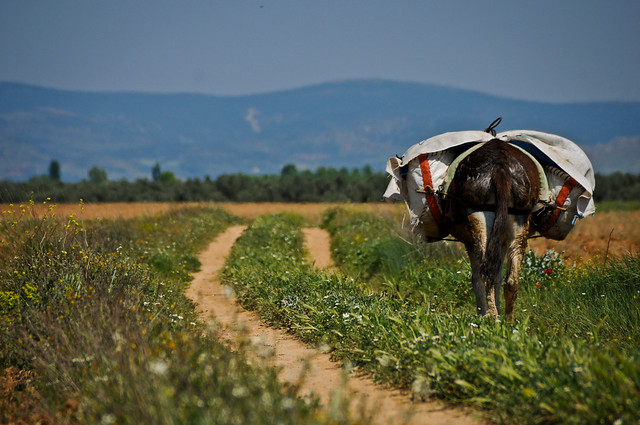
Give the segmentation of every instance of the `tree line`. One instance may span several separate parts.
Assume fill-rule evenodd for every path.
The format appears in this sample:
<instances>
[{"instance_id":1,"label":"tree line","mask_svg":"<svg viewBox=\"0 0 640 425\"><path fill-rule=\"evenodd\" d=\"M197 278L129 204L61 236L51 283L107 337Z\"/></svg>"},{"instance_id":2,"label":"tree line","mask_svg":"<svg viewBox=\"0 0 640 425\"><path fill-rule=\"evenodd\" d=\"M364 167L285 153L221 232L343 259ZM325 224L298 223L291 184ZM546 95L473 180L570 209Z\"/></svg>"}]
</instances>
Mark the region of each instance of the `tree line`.
<instances>
[{"instance_id":1,"label":"tree line","mask_svg":"<svg viewBox=\"0 0 640 425\"><path fill-rule=\"evenodd\" d=\"M640 202L640 174L624 173L620 172L616 172L608 175L596 174L595 178L596 182L594 197L595 202L610 201L631 201Z\"/></svg>"},{"instance_id":2,"label":"tree line","mask_svg":"<svg viewBox=\"0 0 640 425\"><path fill-rule=\"evenodd\" d=\"M178 180L171 171L162 171L157 163L152 170L152 178L111 181L104 170L94 166L88 173L89 178L80 182L70 183L60 181L60 166L53 166L54 174L37 176L24 182L0 181L0 203L17 203L29 201L40 202L50 198L53 203L77 202L80 198L87 202L178 202L201 201L230 202L376 202L382 200L382 195L388 183L388 177L383 173L373 171L368 165L360 169L320 167L314 171L307 170L299 171L295 165L290 164L283 167L280 174L264 175L251 175L242 173L221 175L214 179L209 177Z\"/></svg>"},{"instance_id":3,"label":"tree line","mask_svg":"<svg viewBox=\"0 0 640 425\"><path fill-rule=\"evenodd\" d=\"M251 175L242 173L221 175L214 179L209 177L178 180L171 171L163 171L157 162L151 171L151 179L144 178L133 181L122 180L112 181L104 170L93 166L88 173L88 179L74 183L62 182L60 166L57 161L52 161L49 167L49 174L34 177L24 182L0 181L0 203L18 203L32 200L38 203L49 198L54 202L78 202L79 198L87 202L184 202L193 201L236 202L377 202L382 200L382 195L390 178L383 172L375 172L368 165L360 169L320 167L314 171L306 170L301 171L293 164L285 165L279 174L265 175ZM640 174L616 172L608 175L596 174L596 189L593 197L596 203L606 201L640 201Z\"/></svg>"}]
</instances>

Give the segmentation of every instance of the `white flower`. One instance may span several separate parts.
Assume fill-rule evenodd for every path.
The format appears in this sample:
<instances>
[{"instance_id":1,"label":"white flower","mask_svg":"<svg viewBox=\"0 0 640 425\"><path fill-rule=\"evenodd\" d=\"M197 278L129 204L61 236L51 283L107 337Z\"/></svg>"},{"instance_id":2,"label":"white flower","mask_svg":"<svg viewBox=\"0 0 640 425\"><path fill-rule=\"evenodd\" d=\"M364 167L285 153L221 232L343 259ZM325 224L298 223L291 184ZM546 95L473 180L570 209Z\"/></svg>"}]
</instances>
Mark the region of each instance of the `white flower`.
<instances>
[{"instance_id":1,"label":"white flower","mask_svg":"<svg viewBox=\"0 0 640 425\"><path fill-rule=\"evenodd\" d=\"M244 386L238 385L233 387L232 391L232 395L237 398L245 397L250 394L249 393L249 389Z\"/></svg>"},{"instance_id":2,"label":"white flower","mask_svg":"<svg viewBox=\"0 0 640 425\"><path fill-rule=\"evenodd\" d=\"M116 416L110 413L108 414L104 414L101 418L101 424L106 425L110 425L115 423L116 421Z\"/></svg>"},{"instance_id":3,"label":"white flower","mask_svg":"<svg viewBox=\"0 0 640 425\"><path fill-rule=\"evenodd\" d=\"M157 360L150 362L148 366L149 371L157 375L165 375L169 368L169 365L161 359L157 359Z\"/></svg>"}]
</instances>

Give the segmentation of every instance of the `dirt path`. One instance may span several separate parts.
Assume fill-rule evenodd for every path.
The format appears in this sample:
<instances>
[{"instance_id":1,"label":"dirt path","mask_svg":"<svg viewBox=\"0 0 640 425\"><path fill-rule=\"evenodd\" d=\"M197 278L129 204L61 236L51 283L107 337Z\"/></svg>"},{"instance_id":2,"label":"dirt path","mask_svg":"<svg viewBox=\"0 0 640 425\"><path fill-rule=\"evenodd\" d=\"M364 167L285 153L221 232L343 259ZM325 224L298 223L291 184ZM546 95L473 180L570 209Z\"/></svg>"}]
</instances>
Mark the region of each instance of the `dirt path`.
<instances>
[{"instance_id":1,"label":"dirt path","mask_svg":"<svg viewBox=\"0 0 640 425\"><path fill-rule=\"evenodd\" d=\"M246 334L257 345L258 351L272 352L275 366L282 368L281 379L299 384L303 375L301 395L316 394L325 406L329 406L333 395L343 393L348 400L352 400L354 409L366 408L368 412L374 412L373 424L400 424L461 425L485 423L460 410L450 408L439 402L412 403L408 396L396 390L386 389L367 378L353 374L347 376L340 364L329 360L329 355L308 347L287 333L263 325L257 314L243 310L219 281L218 275L233 244L245 228L238 225L229 229L210 244L208 248L200 254L201 271L196 274L187 294L197 305L197 310L202 320L209 321L214 315L218 324L223 327L222 336L228 339L236 338L240 329L246 330ZM316 267L332 267L329 245L330 241L328 234L320 229L304 229L307 247L314 259Z\"/></svg>"},{"instance_id":2,"label":"dirt path","mask_svg":"<svg viewBox=\"0 0 640 425\"><path fill-rule=\"evenodd\" d=\"M318 268L331 270L335 268L333 262L331 255L331 248L330 246L331 242L329 233L323 229L317 228L304 228L303 231L305 238L306 247L309 252L314 265Z\"/></svg>"}]
</instances>

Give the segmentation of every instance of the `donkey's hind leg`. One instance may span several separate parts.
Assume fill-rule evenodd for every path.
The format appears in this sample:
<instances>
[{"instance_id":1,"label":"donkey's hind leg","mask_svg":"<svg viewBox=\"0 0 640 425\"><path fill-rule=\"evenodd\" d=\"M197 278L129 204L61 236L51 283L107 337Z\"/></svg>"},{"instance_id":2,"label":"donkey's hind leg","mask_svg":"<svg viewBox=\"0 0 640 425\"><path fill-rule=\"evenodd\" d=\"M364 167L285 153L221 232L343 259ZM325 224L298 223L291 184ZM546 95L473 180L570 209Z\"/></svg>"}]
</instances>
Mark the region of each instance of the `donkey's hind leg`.
<instances>
[{"instance_id":1,"label":"donkey's hind leg","mask_svg":"<svg viewBox=\"0 0 640 425\"><path fill-rule=\"evenodd\" d=\"M496 318L500 313L500 295L502 287L502 282L503 274L501 270L499 277L495 281L492 279L485 279L481 271L482 265L482 261L486 261L486 259L480 259L481 253L477 251L474 252L468 251L472 270L472 285L476 300L477 314L481 316L485 316L489 314Z\"/></svg>"},{"instance_id":2,"label":"donkey's hind leg","mask_svg":"<svg viewBox=\"0 0 640 425\"><path fill-rule=\"evenodd\" d=\"M479 250L472 250L468 248L468 252L472 274L472 286L476 300L476 313L480 316L485 316L488 310L486 286L481 274L482 254Z\"/></svg>"},{"instance_id":3,"label":"donkey's hind leg","mask_svg":"<svg viewBox=\"0 0 640 425\"><path fill-rule=\"evenodd\" d=\"M503 267L500 267L499 274L495 282L487 283L487 300L489 309L493 316L496 317L500 315L500 298L502 290L502 283L504 276L504 271Z\"/></svg>"},{"instance_id":4,"label":"donkey's hind leg","mask_svg":"<svg viewBox=\"0 0 640 425\"><path fill-rule=\"evenodd\" d=\"M468 237L465 241L467 252L469 256L472 272L472 284L476 300L477 314L483 316L490 314L494 317L498 315L498 308L501 283L501 275L498 281L494 278L487 277L483 272L483 266L487 259L486 252L487 240L494 218L494 213L485 211L476 211L467 216L468 223L467 232Z\"/></svg>"},{"instance_id":5,"label":"donkey's hind leg","mask_svg":"<svg viewBox=\"0 0 640 425\"><path fill-rule=\"evenodd\" d=\"M520 272L527 246L529 230L529 221L527 217L520 216L516 216L513 224L514 236L508 252L507 275L504 291L505 301L505 313L509 321L513 320L515 303L518 295L519 287L519 280Z\"/></svg>"}]
</instances>

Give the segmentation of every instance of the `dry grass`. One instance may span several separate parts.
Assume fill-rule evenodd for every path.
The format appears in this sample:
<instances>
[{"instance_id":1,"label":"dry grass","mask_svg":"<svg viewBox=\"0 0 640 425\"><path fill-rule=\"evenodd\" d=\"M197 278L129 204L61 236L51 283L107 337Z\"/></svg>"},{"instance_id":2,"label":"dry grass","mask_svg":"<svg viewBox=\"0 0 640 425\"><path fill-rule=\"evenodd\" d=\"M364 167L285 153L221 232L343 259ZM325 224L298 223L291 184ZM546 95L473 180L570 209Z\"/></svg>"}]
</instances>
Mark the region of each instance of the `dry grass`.
<instances>
[{"instance_id":1,"label":"dry grass","mask_svg":"<svg viewBox=\"0 0 640 425\"><path fill-rule=\"evenodd\" d=\"M301 215L315 224L319 224L325 211L338 206L343 207L347 205L359 210L370 211L386 215L402 217L406 207L402 204L395 204L375 203L365 204L323 203L219 203L218 205L224 208L231 213L240 217L251 220L262 214L271 214L285 212L294 212Z\"/></svg>"},{"instance_id":2,"label":"dry grass","mask_svg":"<svg viewBox=\"0 0 640 425\"><path fill-rule=\"evenodd\" d=\"M554 241L541 238L530 240L530 247L540 255L551 249L562 252L566 260L581 262L594 258L603 259L605 255L616 256L640 250L640 211L602 212L593 217L589 217L579 222L565 241ZM74 214L86 219L105 218L131 218L143 215L154 215L173 209L191 208L203 204L193 203L86 203L82 212L79 204L60 204L55 207L56 215L64 217ZM263 214L271 214L283 212L294 212L301 215L317 226L327 209L346 204L320 203L214 203L213 205L220 206L235 215L250 221ZM373 204L349 204L355 209L374 212L391 218L399 223L406 219L404 204L371 203ZM41 215L49 209L48 205L39 204L35 206L36 214ZM2 203L0 210L5 212L10 206Z\"/></svg>"},{"instance_id":3,"label":"dry grass","mask_svg":"<svg viewBox=\"0 0 640 425\"><path fill-rule=\"evenodd\" d=\"M108 218L131 218L148 215L156 215L174 209L190 208L201 205L221 206L232 214L251 221L262 214L272 214L284 212L294 212L303 216L315 224L319 223L325 211L330 208L346 205L335 203L180 203L152 202L150 203L84 203L82 212L79 204L57 204L54 209L57 216L68 216L72 214L81 215L85 219ZM405 207L401 204L351 204L354 208L401 216ZM36 204L34 208L35 214L40 216L49 210L50 204ZM0 210L5 211L11 208L9 204L0 204ZM12 208L19 209L19 205L15 204Z\"/></svg>"},{"instance_id":4,"label":"dry grass","mask_svg":"<svg viewBox=\"0 0 640 425\"><path fill-rule=\"evenodd\" d=\"M572 261L581 262L591 259L604 259L607 252L609 256L617 256L640 251L640 211L623 211L599 213L593 217L588 217L580 221L564 241L554 241L541 238L531 240L530 245L539 255L550 249L554 249L558 252L564 252L563 257Z\"/></svg>"},{"instance_id":5,"label":"dry grass","mask_svg":"<svg viewBox=\"0 0 640 425\"><path fill-rule=\"evenodd\" d=\"M186 203L182 204L172 203L84 203L81 208L81 204L55 204L54 211L57 217L67 217L72 214L85 219L92 219L103 218L107 219L120 218L127 219L142 216L151 216L175 209L187 208L197 206L197 203ZM50 204L35 204L33 207L34 215L41 216L50 209ZM5 211L11 209L20 211L20 204L0 204L0 210Z\"/></svg>"}]
</instances>

